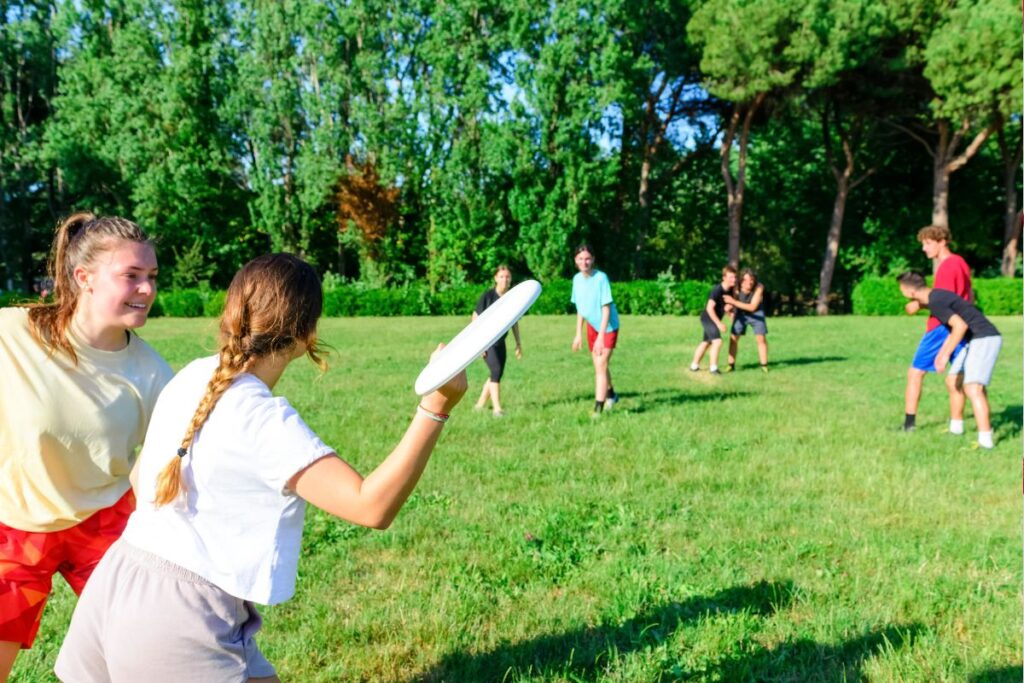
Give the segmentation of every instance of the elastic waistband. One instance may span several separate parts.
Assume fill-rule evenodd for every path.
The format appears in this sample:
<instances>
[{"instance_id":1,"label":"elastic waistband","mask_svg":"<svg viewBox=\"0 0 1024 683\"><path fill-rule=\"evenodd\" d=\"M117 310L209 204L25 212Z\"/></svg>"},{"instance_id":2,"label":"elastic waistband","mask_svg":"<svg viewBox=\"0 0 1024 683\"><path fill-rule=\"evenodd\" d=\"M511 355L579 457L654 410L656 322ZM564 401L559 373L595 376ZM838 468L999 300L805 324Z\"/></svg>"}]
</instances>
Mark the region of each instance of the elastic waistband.
<instances>
[{"instance_id":1,"label":"elastic waistband","mask_svg":"<svg viewBox=\"0 0 1024 683\"><path fill-rule=\"evenodd\" d=\"M156 572L189 582L217 588L217 586L207 579L171 561L133 545L122 538L117 540L111 547L108 552L117 552L134 562Z\"/></svg>"}]
</instances>

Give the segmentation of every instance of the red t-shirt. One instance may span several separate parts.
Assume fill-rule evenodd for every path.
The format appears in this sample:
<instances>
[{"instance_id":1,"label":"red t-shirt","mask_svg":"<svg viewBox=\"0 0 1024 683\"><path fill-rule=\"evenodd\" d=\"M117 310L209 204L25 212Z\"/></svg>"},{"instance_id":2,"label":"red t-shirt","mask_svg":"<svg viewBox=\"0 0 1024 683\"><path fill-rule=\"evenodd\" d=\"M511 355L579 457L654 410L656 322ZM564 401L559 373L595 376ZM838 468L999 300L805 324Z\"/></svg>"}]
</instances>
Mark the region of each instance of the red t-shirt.
<instances>
[{"instance_id":1,"label":"red t-shirt","mask_svg":"<svg viewBox=\"0 0 1024 683\"><path fill-rule=\"evenodd\" d=\"M935 274L933 288L951 291L967 301L972 300L972 291L970 271L969 267L964 259L958 255L952 254L939 265ZM935 316L929 316L926 326L926 331L930 331L942 324Z\"/></svg>"}]
</instances>

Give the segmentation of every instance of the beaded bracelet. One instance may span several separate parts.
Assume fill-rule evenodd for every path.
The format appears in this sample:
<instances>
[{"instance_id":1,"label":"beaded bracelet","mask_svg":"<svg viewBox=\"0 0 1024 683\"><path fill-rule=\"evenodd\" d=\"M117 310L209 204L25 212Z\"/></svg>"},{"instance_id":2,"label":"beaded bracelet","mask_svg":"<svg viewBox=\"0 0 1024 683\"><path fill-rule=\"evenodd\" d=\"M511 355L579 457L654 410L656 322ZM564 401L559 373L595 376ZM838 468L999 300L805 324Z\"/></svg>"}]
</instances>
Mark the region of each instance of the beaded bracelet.
<instances>
[{"instance_id":1,"label":"beaded bracelet","mask_svg":"<svg viewBox=\"0 0 1024 683\"><path fill-rule=\"evenodd\" d=\"M440 413L436 413L425 408L421 405L417 405L417 413L418 413L434 421L442 424L447 422L450 416L449 414Z\"/></svg>"}]
</instances>

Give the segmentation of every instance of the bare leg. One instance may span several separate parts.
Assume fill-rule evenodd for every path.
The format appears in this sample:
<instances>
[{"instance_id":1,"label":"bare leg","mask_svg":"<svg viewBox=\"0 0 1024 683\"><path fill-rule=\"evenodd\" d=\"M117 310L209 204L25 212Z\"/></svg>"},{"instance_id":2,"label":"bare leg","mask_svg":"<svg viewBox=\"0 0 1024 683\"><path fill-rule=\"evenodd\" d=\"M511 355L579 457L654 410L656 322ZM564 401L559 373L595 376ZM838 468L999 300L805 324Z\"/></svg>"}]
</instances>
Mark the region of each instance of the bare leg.
<instances>
[{"instance_id":1,"label":"bare leg","mask_svg":"<svg viewBox=\"0 0 1024 683\"><path fill-rule=\"evenodd\" d=\"M907 378L907 383L905 393L905 413L911 415L916 415L922 389L923 379L926 373L923 371L912 367L908 369Z\"/></svg>"},{"instance_id":2,"label":"bare leg","mask_svg":"<svg viewBox=\"0 0 1024 683\"><path fill-rule=\"evenodd\" d=\"M16 658L20 650L20 643L7 641L0 641L0 681L6 681L8 678Z\"/></svg>"},{"instance_id":3,"label":"bare leg","mask_svg":"<svg viewBox=\"0 0 1024 683\"><path fill-rule=\"evenodd\" d=\"M731 366L735 365L738 348L738 336L734 334L730 335L730 340L728 354L728 364Z\"/></svg>"},{"instance_id":4,"label":"bare leg","mask_svg":"<svg viewBox=\"0 0 1024 683\"><path fill-rule=\"evenodd\" d=\"M977 426L978 432L986 432L991 431L989 408L986 392L984 385L976 383L964 384L964 390L968 398L970 398Z\"/></svg>"},{"instance_id":5,"label":"bare leg","mask_svg":"<svg viewBox=\"0 0 1024 683\"><path fill-rule=\"evenodd\" d=\"M491 381L489 381L487 386L490 388L490 397L492 405L492 409L494 413L503 413L500 400L500 383Z\"/></svg>"},{"instance_id":6,"label":"bare leg","mask_svg":"<svg viewBox=\"0 0 1024 683\"><path fill-rule=\"evenodd\" d=\"M758 348L758 353L760 365L767 366L768 362L768 349L765 335L756 335L756 340Z\"/></svg>"},{"instance_id":7,"label":"bare leg","mask_svg":"<svg viewBox=\"0 0 1024 683\"><path fill-rule=\"evenodd\" d=\"M721 339L716 339L711 342L710 347L710 363L711 367L717 368L718 364L719 356L721 349L723 343Z\"/></svg>"},{"instance_id":8,"label":"bare leg","mask_svg":"<svg viewBox=\"0 0 1024 683\"><path fill-rule=\"evenodd\" d=\"M692 365L699 365L700 362L711 343L705 341L701 341L696 348L693 359Z\"/></svg>"},{"instance_id":9,"label":"bare leg","mask_svg":"<svg viewBox=\"0 0 1024 683\"><path fill-rule=\"evenodd\" d=\"M963 420L965 403L966 400L963 385L963 379L964 375L962 374L948 374L945 381L949 394L950 416L950 420Z\"/></svg>"},{"instance_id":10,"label":"bare leg","mask_svg":"<svg viewBox=\"0 0 1024 683\"><path fill-rule=\"evenodd\" d=\"M592 352L592 358L595 370L595 401L603 403L607 397L607 390L610 383L610 378L608 370L608 366L612 351L606 348L601 355Z\"/></svg>"},{"instance_id":11,"label":"bare leg","mask_svg":"<svg viewBox=\"0 0 1024 683\"><path fill-rule=\"evenodd\" d=\"M490 390L490 381L489 379L484 383L481 394L478 400L475 405L475 408L482 409L486 404L487 399L491 395Z\"/></svg>"}]
</instances>

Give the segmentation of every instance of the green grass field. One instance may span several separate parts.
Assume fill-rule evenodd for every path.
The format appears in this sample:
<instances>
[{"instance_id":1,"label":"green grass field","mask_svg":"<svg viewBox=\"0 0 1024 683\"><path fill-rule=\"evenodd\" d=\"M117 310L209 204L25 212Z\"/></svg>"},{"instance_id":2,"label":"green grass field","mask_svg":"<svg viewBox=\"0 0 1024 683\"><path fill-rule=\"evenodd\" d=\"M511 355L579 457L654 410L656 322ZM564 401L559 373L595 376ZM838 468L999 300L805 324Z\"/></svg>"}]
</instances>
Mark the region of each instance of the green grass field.
<instances>
[{"instance_id":1,"label":"green grass field","mask_svg":"<svg viewBox=\"0 0 1024 683\"><path fill-rule=\"evenodd\" d=\"M503 385L506 419L471 410L486 373L482 362L470 367L470 391L453 416L420 486L388 532L359 529L312 509L308 513L297 595L286 604L266 609L260 644L285 681L944 681L1021 681L1021 500L1022 326L1019 318L994 319L1006 338L990 395L997 445L991 452L972 450L975 431L969 408L966 438L947 435L945 389L937 377L927 378L916 434L899 433L906 367L924 327L924 318L811 318L770 320L771 373L760 373L752 336L741 343L739 371L721 378L685 370L700 334L697 319L626 317L612 368L621 403L598 421L590 420L593 375L588 356L570 353L572 318L528 316L522 323L525 359L510 362ZM322 379L309 362L296 362L278 386L320 435L365 474L398 440L417 404L411 384L436 342L450 338L464 322L456 318L324 320L320 332L337 349ZM60 579L35 648L19 657L13 680L47 681L74 601ZM156 319L143 332L176 368L213 349L213 321Z\"/></svg>"}]
</instances>

